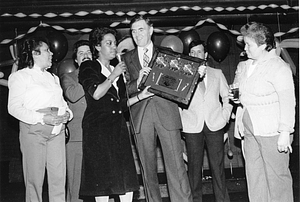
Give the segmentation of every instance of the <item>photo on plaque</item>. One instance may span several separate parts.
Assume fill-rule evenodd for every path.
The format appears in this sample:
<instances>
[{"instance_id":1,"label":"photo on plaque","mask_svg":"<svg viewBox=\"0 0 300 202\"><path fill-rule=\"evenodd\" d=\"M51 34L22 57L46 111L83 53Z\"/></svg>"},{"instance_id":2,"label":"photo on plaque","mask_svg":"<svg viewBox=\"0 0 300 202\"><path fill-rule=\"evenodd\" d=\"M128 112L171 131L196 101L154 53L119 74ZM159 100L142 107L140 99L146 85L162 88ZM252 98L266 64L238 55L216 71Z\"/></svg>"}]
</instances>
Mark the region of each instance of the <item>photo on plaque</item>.
<instances>
[{"instance_id":1,"label":"photo on plaque","mask_svg":"<svg viewBox=\"0 0 300 202\"><path fill-rule=\"evenodd\" d=\"M175 52L168 48L156 47L155 53L151 62L149 65L152 69L148 75L148 76L143 78L139 87L141 89L145 88L146 86L150 86L149 91L159 96L187 105L189 104L192 94L197 84L199 78L198 67L201 65L205 65L206 61L201 59L185 55Z\"/></svg>"}]
</instances>

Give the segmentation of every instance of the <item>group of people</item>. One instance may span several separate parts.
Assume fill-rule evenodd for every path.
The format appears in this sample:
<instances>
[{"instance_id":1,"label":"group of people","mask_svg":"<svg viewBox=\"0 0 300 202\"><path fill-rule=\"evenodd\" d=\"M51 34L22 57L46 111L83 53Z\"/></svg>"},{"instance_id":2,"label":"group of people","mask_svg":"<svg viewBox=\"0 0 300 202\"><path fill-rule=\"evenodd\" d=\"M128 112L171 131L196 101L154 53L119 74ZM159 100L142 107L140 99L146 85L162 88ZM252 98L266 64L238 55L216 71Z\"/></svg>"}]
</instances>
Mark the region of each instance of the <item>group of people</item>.
<instances>
[{"instance_id":1,"label":"group of people","mask_svg":"<svg viewBox=\"0 0 300 202\"><path fill-rule=\"evenodd\" d=\"M249 197L250 201L256 202L293 201L292 180L289 168L289 153L292 152L290 135L293 131L295 115L295 100L293 78L289 67L274 51L275 45L273 32L266 26L255 22L247 24L241 28L248 60L240 63L236 71L235 82L239 83L239 99L234 97L221 70L206 66L199 66L198 71L201 76L189 105L182 108L177 103L148 92L149 86L143 90L139 89L142 78L151 71L150 63L158 49L151 39L153 32L153 26L149 18L138 15L131 20L130 29L136 48L125 53L115 67L110 62L116 57L117 42L115 30L105 27L93 29L88 40L81 40L75 43L73 57L77 70L61 75L60 79L46 70L51 67L52 54L46 41L42 39L32 39L25 41L20 57L20 70L10 75L8 84L9 89L8 112L20 121L20 141L26 190L26 202L42 201L42 189L46 167L47 172L50 202L66 201L71 202L89 201L106 202L113 196L119 196L121 202L132 202L134 192L140 188L132 151L133 139L139 158L146 200L150 202L162 202L157 173L157 140L160 141L166 173L170 202L202 202L202 169L205 143L207 147L215 198L216 202L230 202L225 180L224 159L224 127L229 122L233 106L238 106L236 118L236 137L242 138ZM200 40L189 43L190 56L208 60L208 55L205 44ZM130 109L130 119L134 133L132 139L123 114ZM186 170L183 156L182 137L185 141L188 159L188 169ZM70 131L70 140L66 146L64 132L66 122Z\"/></svg>"}]
</instances>

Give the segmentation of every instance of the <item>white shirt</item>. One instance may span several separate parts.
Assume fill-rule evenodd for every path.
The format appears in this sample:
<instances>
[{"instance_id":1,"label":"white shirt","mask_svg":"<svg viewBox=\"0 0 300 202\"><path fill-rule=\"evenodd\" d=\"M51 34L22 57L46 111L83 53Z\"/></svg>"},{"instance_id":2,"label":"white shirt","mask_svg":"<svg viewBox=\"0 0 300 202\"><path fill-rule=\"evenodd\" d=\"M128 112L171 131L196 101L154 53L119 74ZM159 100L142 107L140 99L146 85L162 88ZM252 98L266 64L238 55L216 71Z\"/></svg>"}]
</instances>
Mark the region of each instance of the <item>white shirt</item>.
<instances>
[{"instance_id":1,"label":"white shirt","mask_svg":"<svg viewBox=\"0 0 300 202\"><path fill-rule=\"evenodd\" d=\"M13 73L9 76L8 85L9 90L8 103L8 112L13 116L19 120L28 124L32 124L43 123L43 119L44 113L36 112L36 110L43 109L49 107L66 107L68 112L70 113L70 119L72 119L73 115L71 111L68 107L66 102L63 97L62 89L59 82L59 78L55 75L47 71L41 71L39 67L35 66L32 69L26 68Z\"/></svg>"},{"instance_id":2,"label":"white shirt","mask_svg":"<svg viewBox=\"0 0 300 202\"><path fill-rule=\"evenodd\" d=\"M101 61L97 59L97 60L101 65L101 66L106 68L101 68L101 73L106 77L108 77L111 73L105 66L102 62L101 64ZM119 77L117 77L113 82L112 84L116 89L118 92L117 80L118 82ZM111 71L115 70L114 69L114 66L111 66L110 64Z\"/></svg>"}]
</instances>

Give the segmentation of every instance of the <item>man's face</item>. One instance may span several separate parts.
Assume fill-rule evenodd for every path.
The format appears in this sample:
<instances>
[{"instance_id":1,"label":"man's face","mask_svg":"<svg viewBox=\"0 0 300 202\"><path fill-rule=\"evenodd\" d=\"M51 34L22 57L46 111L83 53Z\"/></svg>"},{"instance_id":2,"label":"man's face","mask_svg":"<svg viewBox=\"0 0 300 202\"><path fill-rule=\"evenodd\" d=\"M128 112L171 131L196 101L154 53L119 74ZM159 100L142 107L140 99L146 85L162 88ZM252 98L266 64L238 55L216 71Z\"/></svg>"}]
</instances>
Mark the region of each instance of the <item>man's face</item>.
<instances>
[{"instance_id":1,"label":"man's face","mask_svg":"<svg viewBox=\"0 0 300 202\"><path fill-rule=\"evenodd\" d=\"M204 50L204 46L202 45L198 45L193 47L192 47L189 54L190 56L202 59L205 59L206 58L206 54Z\"/></svg>"},{"instance_id":2,"label":"man's face","mask_svg":"<svg viewBox=\"0 0 300 202\"><path fill-rule=\"evenodd\" d=\"M79 67L83 61L88 60L92 60L92 54L88 45L84 45L79 47L78 48L75 61L78 65Z\"/></svg>"},{"instance_id":3,"label":"man's face","mask_svg":"<svg viewBox=\"0 0 300 202\"><path fill-rule=\"evenodd\" d=\"M153 31L153 27L148 25L145 21L146 20L140 20L132 24L131 29L132 36L134 40L137 45L137 46L141 47L145 47L151 42L151 38Z\"/></svg>"}]
</instances>

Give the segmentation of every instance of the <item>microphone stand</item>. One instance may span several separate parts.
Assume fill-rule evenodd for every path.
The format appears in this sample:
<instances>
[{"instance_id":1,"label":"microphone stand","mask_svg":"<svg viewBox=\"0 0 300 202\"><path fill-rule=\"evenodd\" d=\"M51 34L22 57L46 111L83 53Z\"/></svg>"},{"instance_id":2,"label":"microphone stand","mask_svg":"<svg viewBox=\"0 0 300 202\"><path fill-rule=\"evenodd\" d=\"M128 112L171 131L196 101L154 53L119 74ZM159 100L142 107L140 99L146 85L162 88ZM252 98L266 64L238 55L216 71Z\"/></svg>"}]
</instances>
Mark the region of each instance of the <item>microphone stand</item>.
<instances>
[{"instance_id":1,"label":"microphone stand","mask_svg":"<svg viewBox=\"0 0 300 202\"><path fill-rule=\"evenodd\" d=\"M144 185L144 193L146 202L149 202L148 196L147 192L148 194L146 183L147 183L145 177L143 166L140 159L139 154L137 141L136 136L136 129L133 123L133 119L131 111L131 106L128 106L129 113L129 117L131 124L133 132L133 137L135 144L137 159L139 163L141 176L142 176L142 180ZM116 56L119 62L122 62L122 57L120 53L117 53ZM129 94L128 90L126 86L126 81L125 83L125 88L127 99L129 99ZM131 137L129 137L129 138L131 145L133 145L131 139ZM123 78L126 80L124 73L121 74L123 74ZM131 129L129 132L129 136L131 133Z\"/></svg>"}]
</instances>

